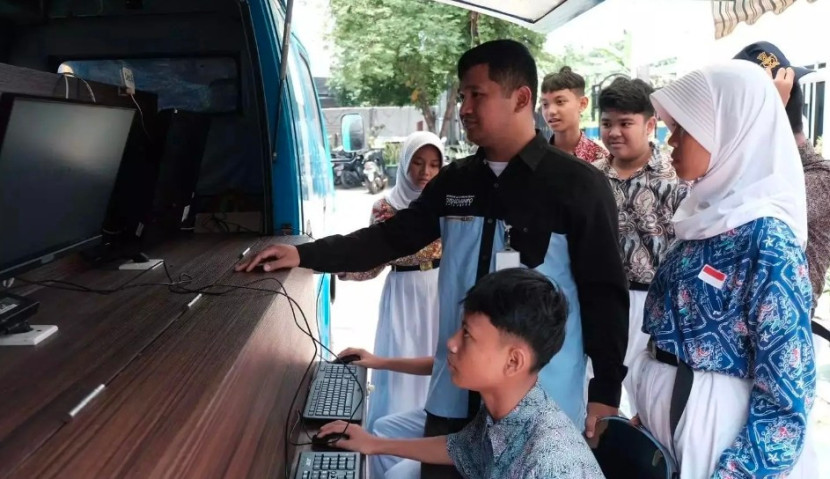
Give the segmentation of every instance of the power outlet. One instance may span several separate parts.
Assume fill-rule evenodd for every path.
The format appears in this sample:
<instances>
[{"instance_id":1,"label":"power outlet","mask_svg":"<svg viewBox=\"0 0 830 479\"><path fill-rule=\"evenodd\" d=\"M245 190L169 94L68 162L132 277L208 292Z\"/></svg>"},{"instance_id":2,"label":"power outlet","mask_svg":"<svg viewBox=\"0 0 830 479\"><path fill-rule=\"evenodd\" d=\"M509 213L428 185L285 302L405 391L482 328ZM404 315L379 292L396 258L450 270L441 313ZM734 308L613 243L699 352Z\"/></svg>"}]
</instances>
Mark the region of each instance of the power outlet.
<instances>
[{"instance_id":1,"label":"power outlet","mask_svg":"<svg viewBox=\"0 0 830 479\"><path fill-rule=\"evenodd\" d=\"M133 75L132 70L126 67L122 67L121 73L122 79L123 84L128 95L134 95L136 90L135 89L135 84Z\"/></svg>"}]
</instances>

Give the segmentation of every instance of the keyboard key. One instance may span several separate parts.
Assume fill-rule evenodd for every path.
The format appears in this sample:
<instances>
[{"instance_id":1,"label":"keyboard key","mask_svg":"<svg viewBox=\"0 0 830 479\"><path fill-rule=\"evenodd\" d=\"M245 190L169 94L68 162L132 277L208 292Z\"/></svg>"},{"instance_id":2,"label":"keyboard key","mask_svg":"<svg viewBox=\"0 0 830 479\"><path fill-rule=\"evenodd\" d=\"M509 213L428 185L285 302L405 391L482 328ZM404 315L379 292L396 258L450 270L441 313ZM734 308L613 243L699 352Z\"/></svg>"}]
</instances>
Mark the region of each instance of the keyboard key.
<instances>
[{"instance_id":1,"label":"keyboard key","mask_svg":"<svg viewBox=\"0 0 830 479\"><path fill-rule=\"evenodd\" d=\"M358 479L360 475L356 467L359 456L357 453L347 452L320 452L308 451L302 453L298 460L297 471L293 479Z\"/></svg>"}]
</instances>

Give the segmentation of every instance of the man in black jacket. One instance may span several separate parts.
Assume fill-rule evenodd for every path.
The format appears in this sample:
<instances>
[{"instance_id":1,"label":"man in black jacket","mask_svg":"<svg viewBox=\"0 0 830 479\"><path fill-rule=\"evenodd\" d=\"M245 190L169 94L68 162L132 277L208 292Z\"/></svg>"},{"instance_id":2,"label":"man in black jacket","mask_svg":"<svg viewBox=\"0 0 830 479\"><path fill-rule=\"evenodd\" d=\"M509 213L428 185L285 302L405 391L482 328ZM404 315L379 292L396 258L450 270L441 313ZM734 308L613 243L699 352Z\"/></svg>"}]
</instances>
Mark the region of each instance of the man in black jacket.
<instances>
[{"instance_id":1,"label":"man in black jacket","mask_svg":"<svg viewBox=\"0 0 830 479\"><path fill-rule=\"evenodd\" d=\"M458 432L477 412L481 398L452 385L445 343L460 327L462 316L461 302L466 291L490 271L521 265L541 272L560 288L570 304L564 347L539 374L539 384L586 435L592 438L597 418L617 414L625 368L623 362L628 333L628 287L618 249L618 221L616 204L604 175L591 165L550 146L533 127L538 82L535 62L526 47L511 40L497 40L477 46L464 54L458 63L461 102L460 115L469 139L480 147L476 155L449 164L427 186L419 199L387 221L344 236L333 236L297 247L282 245L271 246L237 269L249 271L266 260L265 271L299 266L327 272L362 271L413 253L440 237L444 246L439 275L440 301L440 333L427 404L426 437ZM422 478L458 477L452 468L423 465ZM594 375L588 390L587 418L584 394L587 355L592 360Z\"/></svg>"}]
</instances>

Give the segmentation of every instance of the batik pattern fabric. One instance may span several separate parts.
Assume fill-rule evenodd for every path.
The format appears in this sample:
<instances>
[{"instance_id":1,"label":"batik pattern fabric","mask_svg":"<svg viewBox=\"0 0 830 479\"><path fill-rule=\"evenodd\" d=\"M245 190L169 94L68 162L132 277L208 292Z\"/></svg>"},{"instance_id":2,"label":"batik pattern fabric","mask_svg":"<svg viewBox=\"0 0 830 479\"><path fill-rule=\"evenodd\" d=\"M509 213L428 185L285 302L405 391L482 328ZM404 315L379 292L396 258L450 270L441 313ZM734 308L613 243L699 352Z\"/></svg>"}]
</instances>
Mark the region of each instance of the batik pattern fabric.
<instances>
[{"instance_id":1,"label":"batik pattern fabric","mask_svg":"<svg viewBox=\"0 0 830 479\"><path fill-rule=\"evenodd\" d=\"M459 472L467 479L591 479L604 477L589 447L566 414L548 397L539 385L533 387L512 412L497 422L490 416L485 407L480 408L474 420L459 433L448 435L447 445L449 454Z\"/></svg>"},{"instance_id":2,"label":"batik pattern fabric","mask_svg":"<svg viewBox=\"0 0 830 479\"><path fill-rule=\"evenodd\" d=\"M620 251L628 281L644 284L651 284L661 259L665 255L674 236L672 218L679 205L689 192L689 183L679 179L668 155L662 153L657 145L651 144L651 159L645 166L626 179L621 178L612 165L613 157L597 161L593 164L607 176L618 207Z\"/></svg>"},{"instance_id":3,"label":"batik pattern fabric","mask_svg":"<svg viewBox=\"0 0 830 479\"><path fill-rule=\"evenodd\" d=\"M810 142L806 141L798 147L804 171L807 205L808 233L808 240L806 251L813 291L814 309L825 287L825 279L830 263L830 162L817 153Z\"/></svg>"},{"instance_id":4,"label":"batik pattern fabric","mask_svg":"<svg viewBox=\"0 0 830 479\"><path fill-rule=\"evenodd\" d=\"M587 137L583 132L572 154L577 157L590 163L592 163L605 158L608 156L608 152L600 145ZM551 136L549 141L551 145L554 145L554 136Z\"/></svg>"},{"instance_id":5,"label":"batik pattern fabric","mask_svg":"<svg viewBox=\"0 0 830 479\"><path fill-rule=\"evenodd\" d=\"M713 478L783 478L792 468L800 456L806 437L807 418L815 397L816 373L810 324L811 292L806 258L792 230L782 220L761 218L709 239L675 242L652 283L646 303L643 331L651 335L659 349L676 355L695 370L715 372L751 380L753 384L747 422L730 447L722 452Z\"/></svg>"},{"instance_id":6,"label":"batik pattern fabric","mask_svg":"<svg viewBox=\"0 0 830 479\"><path fill-rule=\"evenodd\" d=\"M400 258L389 264L400 266L415 266L423 264L431 264L433 261L441 258L442 251L441 240L436 241L414 254L406 257ZM382 222L392 218L397 212L384 197L373 204L371 215L371 224ZM337 275L341 280L364 281L372 279L378 276L387 265L385 264L364 272L344 273Z\"/></svg>"}]
</instances>

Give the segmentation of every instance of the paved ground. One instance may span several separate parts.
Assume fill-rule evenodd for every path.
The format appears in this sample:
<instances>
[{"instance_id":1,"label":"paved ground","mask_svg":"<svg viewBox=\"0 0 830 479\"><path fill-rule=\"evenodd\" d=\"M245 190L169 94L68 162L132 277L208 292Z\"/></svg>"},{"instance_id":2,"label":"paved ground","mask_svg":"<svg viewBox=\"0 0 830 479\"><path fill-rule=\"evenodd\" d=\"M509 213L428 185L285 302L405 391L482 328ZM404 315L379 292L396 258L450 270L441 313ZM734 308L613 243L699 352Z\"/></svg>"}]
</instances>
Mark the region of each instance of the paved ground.
<instances>
[{"instance_id":1,"label":"paved ground","mask_svg":"<svg viewBox=\"0 0 830 479\"><path fill-rule=\"evenodd\" d=\"M378 316L378 305L386 271L377 278L366 282L350 282L338 281L336 289L336 299L332 309L332 334L333 350L338 351L350 346L372 349L376 324ZM822 463L822 478L830 478L830 346L824 341L816 341L819 381L818 396L814 409L813 420L816 425L814 432L817 444L817 452ZM385 194L372 196L363 188L337 191L333 232L344 234L368 225L372 203ZM830 296L824 295L817 309L819 316L825 318L824 325L830 325Z\"/></svg>"},{"instance_id":2,"label":"paved ground","mask_svg":"<svg viewBox=\"0 0 830 479\"><path fill-rule=\"evenodd\" d=\"M347 347L361 347L371 351L374 343L375 330L378 317L378 306L383 285L388 269L377 278L366 282L337 281L335 302L332 307L332 342L334 351L338 352ZM332 233L345 234L368 225L372 206L375 201L383 197L384 193L374 196L369 194L364 187L347 190L337 190L333 228Z\"/></svg>"}]
</instances>

